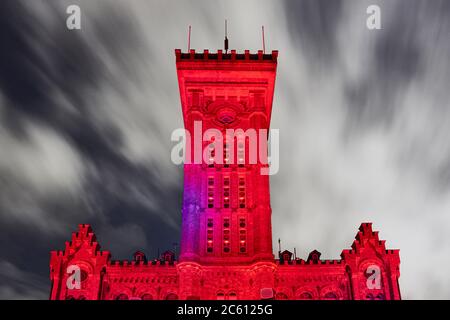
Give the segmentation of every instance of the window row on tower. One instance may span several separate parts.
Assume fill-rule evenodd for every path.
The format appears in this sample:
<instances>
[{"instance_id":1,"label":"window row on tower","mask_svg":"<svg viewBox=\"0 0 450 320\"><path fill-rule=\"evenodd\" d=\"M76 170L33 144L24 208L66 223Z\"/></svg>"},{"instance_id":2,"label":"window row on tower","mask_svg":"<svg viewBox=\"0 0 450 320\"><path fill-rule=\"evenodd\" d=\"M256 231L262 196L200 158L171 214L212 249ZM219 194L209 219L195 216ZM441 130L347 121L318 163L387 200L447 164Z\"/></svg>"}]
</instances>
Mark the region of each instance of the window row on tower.
<instances>
[{"instance_id":1,"label":"window row on tower","mask_svg":"<svg viewBox=\"0 0 450 320\"><path fill-rule=\"evenodd\" d=\"M208 176L207 181L207 208L215 208L215 199L217 195L221 192L221 196L222 202L221 207L226 208L230 208L232 195L231 190L231 180L230 176L223 176L223 182L220 190L220 187L216 187L216 180L214 176ZM238 176L237 190L238 188L237 198L238 208L246 208L246 181L245 176Z\"/></svg>"},{"instance_id":2,"label":"window row on tower","mask_svg":"<svg viewBox=\"0 0 450 320\"><path fill-rule=\"evenodd\" d=\"M244 141L237 141L237 157L235 161L233 161L234 155L231 151L231 143L223 143L223 156L222 163L225 168L229 167L232 164L236 164L240 167L244 167L245 162L246 164L245 157L246 157L245 152L245 145ZM217 163L216 155L216 151L215 144L211 143L208 147L208 163L207 163L209 167L214 167L215 163Z\"/></svg>"},{"instance_id":3,"label":"window row on tower","mask_svg":"<svg viewBox=\"0 0 450 320\"><path fill-rule=\"evenodd\" d=\"M213 251L213 230L214 225L213 223L213 219L209 218L207 224L207 251L208 253L212 253Z\"/></svg>"},{"instance_id":4,"label":"window row on tower","mask_svg":"<svg viewBox=\"0 0 450 320\"><path fill-rule=\"evenodd\" d=\"M214 102L218 102L236 104L242 104L247 105L251 108L260 107L265 106L266 102L266 92L263 90L257 89L246 92L241 95L227 95L210 92L205 94L205 91L202 89L196 88L189 90L186 96L187 100L187 105L191 107L204 107L207 103Z\"/></svg>"},{"instance_id":5,"label":"window row on tower","mask_svg":"<svg viewBox=\"0 0 450 320\"><path fill-rule=\"evenodd\" d=\"M222 247L223 253L227 254L231 252L231 225L230 218L226 217L227 218L223 218L222 233ZM247 253L247 227L245 218L239 218L238 232L239 246L239 253ZM206 249L207 253L214 253L214 221L212 218L208 218L207 221L206 234L206 238L207 242Z\"/></svg>"}]
</instances>

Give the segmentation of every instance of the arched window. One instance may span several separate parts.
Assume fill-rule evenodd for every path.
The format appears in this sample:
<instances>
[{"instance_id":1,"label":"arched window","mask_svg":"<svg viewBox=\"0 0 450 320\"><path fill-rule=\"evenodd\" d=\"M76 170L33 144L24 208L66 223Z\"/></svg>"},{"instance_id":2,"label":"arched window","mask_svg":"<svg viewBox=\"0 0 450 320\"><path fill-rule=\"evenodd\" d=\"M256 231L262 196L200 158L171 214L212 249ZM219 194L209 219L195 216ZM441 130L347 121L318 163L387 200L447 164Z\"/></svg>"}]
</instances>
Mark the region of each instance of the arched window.
<instances>
[{"instance_id":1,"label":"arched window","mask_svg":"<svg viewBox=\"0 0 450 320\"><path fill-rule=\"evenodd\" d=\"M89 275L87 271L83 269L82 268L80 274L80 278L81 282L83 282L87 280Z\"/></svg>"},{"instance_id":2,"label":"arched window","mask_svg":"<svg viewBox=\"0 0 450 320\"><path fill-rule=\"evenodd\" d=\"M228 218L224 218L223 227L223 252L225 253L229 253L231 249L230 248L230 219Z\"/></svg>"},{"instance_id":3,"label":"arched window","mask_svg":"<svg viewBox=\"0 0 450 320\"><path fill-rule=\"evenodd\" d=\"M86 300L86 297L82 295L77 298L73 297L75 296L70 295L68 296L67 296L65 300Z\"/></svg>"},{"instance_id":4,"label":"arched window","mask_svg":"<svg viewBox=\"0 0 450 320\"><path fill-rule=\"evenodd\" d=\"M210 167L214 167L215 157L216 156L215 149L215 145L214 143L210 143L208 147L208 151L207 151L209 155L208 162L208 166Z\"/></svg>"},{"instance_id":5,"label":"arched window","mask_svg":"<svg viewBox=\"0 0 450 320\"><path fill-rule=\"evenodd\" d=\"M140 251L136 251L133 256L134 260L134 261L139 262L143 262L147 261L146 257L144 253Z\"/></svg>"},{"instance_id":6,"label":"arched window","mask_svg":"<svg viewBox=\"0 0 450 320\"><path fill-rule=\"evenodd\" d=\"M147 293L145 295L144 293L141 297L141 300L153 300L153 296L151 294Z\"/></svg>"},{"instance_id":7,"label":"arched window","mask_svg":"<svg viewBox=\"0 0 450 320\"><path fill-rule=\"evenodd\" d=\"M238 138L238 145L237 143L238 151L238 163L239 167L243 167L245 162L245 137L244 139L240 138Z\"/></svg>"},{"instance_id":8,"label":"arched window","mask_svg":"<svg viewBox=\"0 0 450 320\"><path fill-rule=\"evenodd\" d=\"M230 152L230 144L228 143L224 143L223 155L224 157L223 161L224 165L225 168L229 167L230 162L233 162L231 161L230 160L231 155Z\"/></svg>"},{"instance_id":9,"label":"arched window","mask_svg":"<svg viewBox=\"0 0 450 320\"><path fill-rule=\"evenodd\" d=\"M229 208L230 206L230 177L227 176L223 178L223 207L225 208Z\"/></svg>"},{"instance_id":10,"label":"arched window","mask_svg":"<svg viewBox=\"0 0 450 320\"><path fill-rule=\"evenodd\" d=\"M128 296L126 294L122 293L123 294L119 294L116 298L116 300L129 300Z\"/></svg>"},{"instance_id":11,"label":"arched window","mask_svg":"<svg viewBox=\"0 0 450 320\"><path fill-rule=\"evenodd\" d=\"M223 292L218 292L217 295L217 300L225 300L225 296Z\"/></svg>"},{"instance_id":12,"label":"arched window","mask_svg":"<svg viewBox=\"0 0 450 320\"><path fill-rule=\"evenodd\" d=\"M237 296L235 292L230 292L228 295L228 300L237 300Z\"/></svg>"},{"instance_id":13,"label":"arched window","mask_svg":"<svg viewBox=\"0 0 450 320\"><path fill-rule=\"evenodd\" d=\"M376 300L385 300L385 298L384 294L380 293L376 296Z\"/></svg>"},{"instance_id":14,"label":"arched window","mask_svg":"<svg viewBox=\"0 0 450 320\"><path fill-rule=\"evenodd\" d=\"M338 298L338 296L333 292L329 292L325 294L324 298L327 300L337 300Z\"/></svg>"},{"instance_id":15,"label":"arched window","mask_svg":"<svg viewBox=\"0 0 450 320\"><path fill-rule=\"evenodd\" d=\"M381 267L374 263L371 264L365 266L365 267L361 268L363 273L364 277L362 280L364 284L367 288L371 290L375 289L376 290L382 289L383 286L382 281L382 272Z\"/></svg>"},{"instance_id":16,"label":"arched window","mask_svg":"<svg viewBox=\"0 0 450 320\"><path fill-rule=\"evenodd\" d=\"M374 300L374 298L372 294L370 293L366 295L366 300Z\"/></svg>"},{"instance_id":17,"label":"arched window","mask_svg":"<svg viewBox=\"0 0 450 320\"><path fill-rule=\"evenodd\" d=\"M313 300L313 295L311 293L307 292L304 292L300 294L299 299L302 300Z\"/></svg>"},{"instance_id":18,"label":"arched window","mask_svg":"<svg viewBox=\"0 0 450 320\"><path fill-rule=\"evenodd\" d=\"M239 208L245 208L246 206L246 191L245 178L244 176L240 176L238 180L238 184Z\"/></svg>"},{"instance_id":19,"label":"arched window","mask_svg":"<svg viewBox=\"0 0 450 320\"><path fill-rule=\"evenodd\" d=\"M207 200L208 206L208 208L214 208L214 198L215 194L214 185L215 185L214 178L213 176L209 176L207 182L208 180L207 192L208 192L207 196L208 196Z\"/></svg>"},{"instance_id":20,"label":"arched window","mask_svg":"<svg viewBox=\"0 0 450 320\"><path fill-rule=\"evenodd\" d=\"M288 296L284 293L282 292L278 292L277 294L276 292L275 299L278 300L288 300Z\"/></svg>"},{"instance_id":21,"label":"arched window","mask_svg":"<svg viewBox=\"0 0 450 320\"><path fill-rule=\"evenodd\" d=\"M174 293L170 293L166 296L165 300L178 300L178 296Z\"/></svg>"},{"instance_id":22,"label":"arched window","mask_svg":"<svg viewBox=\"0 0 450 320\"><path fill-rule=\"evenodd\" d=\"M247 241L246 227L245 218L241 218L240 220L239 229L239 252L241 253L245 253L246 251L246 239Z\"/></svg>"},{"instance_id":23,"label":"arched window","mask_svg":"<svg viewBox=\"0 0 450 320\"><path fill-rule=\"evenodd\" d=\"M211 218L210 217L207 221L207 252L212 254L214 245L213 244L213 219Z\"/></svg>"}]
</instances>

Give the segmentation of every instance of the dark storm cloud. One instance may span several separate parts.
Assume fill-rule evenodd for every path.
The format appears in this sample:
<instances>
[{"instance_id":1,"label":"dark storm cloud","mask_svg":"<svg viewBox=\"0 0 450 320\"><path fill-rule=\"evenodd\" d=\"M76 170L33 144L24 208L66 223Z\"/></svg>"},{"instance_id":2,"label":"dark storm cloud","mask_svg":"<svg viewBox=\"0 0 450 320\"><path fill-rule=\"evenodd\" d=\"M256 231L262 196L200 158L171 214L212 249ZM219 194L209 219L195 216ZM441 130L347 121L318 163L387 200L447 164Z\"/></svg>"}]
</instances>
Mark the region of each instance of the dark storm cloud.
<instances>
[{"instance_id":1,"label":"dark storm cloud","mask_svg":"<svg viewBox=\"0 0 450 320\"><path fill-rule=\"evenodd\" d=\"M19 269L14 265L6 261L0 261L0 295L2 298L15 299L47 299L49 294L41 289L46 288L46 281L40 277L33 273L25 272ZM9 285L13 282L13 286Z\"/></svg>"},{"instance_id":2,"label":"dark storm cloud","mask_svg":"<svg viewBox=\"0 0 450 320\"><path fill-rule=\"evenodd\" d=\"M114 258L128 257L134 249L147 250L150 258L157 254L157 245L167 249L177 239L176 224L179 215L181 202L181 189L176 187L163 189L158 181L157 167L151 168L133 163L119 151L123 144L122 131L105 119L98 119L99 94L105 87L120 93L123 89L122 80L127 79L131 82L136 81L134 60L138 59L143 49L141 45L141 36L124 7L102 4L102 14L89 16L90 21L83 33L68 31L65 25L65 7L55 2L47 1L36 4L54 21L47 23L33 9L33 4L20 1L2 1L0 13L0 36L2 49L0 55L1 122L6 134L11 135L24 148L34 140L33 131L28 128L30 124L45 128L74 149L74 154L79 156L83 169L83 174L80 178L83 192L79 194L60 192L49 194L37 194L32 192L26 182L15 178L16 173L0 167L0 202L1 243L10 243L2 249L2 258L7 266L24 273L38 274L41 293L48 290L45 276L48 272L49 250L61 249L79 223L91 223L104 249L114 249ZM6 268L0 272L4 285L0 291L1 298L29 297L32 293L24 291L24 282L17 282ZM14 203L23 204L28 202L34 219L26 220L26 208L12 209ZM149 133L149 139L158 138L160 133L156 130ZM39 212L40 216L39 228L33 221ZM153 199L153 203L147 204L147 198ZM146 226L146 233L142 233L142 226ZM33 291L35 297L43 296ZM147 57L152 55L150 51L146 51ZM66 234L55 233L58 229ZM66 107L60 101L65 101Z\"/></svg>"},{"instance_id":3,"label":"dark storm cloud","mask_svg":"<svg viewBox=\"0 0 450 320\"><path fill-rule=\"evenodd\" d=\"M0 36L6 50L2 50L0 69L0 84L8 107L5 112L4 123L20 124L22 120L31 117L63 133L78 145L86 156L93 158L100 157L114 159L115 152L98 132L99 130L89 117L89 109L95 107L95 101L88 100L89 92L97 90L111 77L98 52L103 49L117 59L117 52L121 52L123 46L129 48L134 46L134 42L128 42L135 31L120 21L126 18L111 14L98 18L94 25L95 29L90 31L97 35L96 48L87 43L79 34L66 29L64 11L49 2L48 7L49 14L54 16L61 27L49 30L19 1L6 1L2 6ZM54 93L63 94L77 109L78 113L70 113L54 101ZM118 134L114 132L114 128L107 128L105 134L113 145L121 141L114 141L114 137L118 138ZM110 22L120 26L114 35L106 31ZM124 40L118 42L116 37Z\"/></svg>"},{"instance_id":4,"label":"dark storm cloud","mask_svg":"<svg viewBox=\"0 0 450 320\"><path fill-rule=\"evenodd\" d=\"M366 30L366 36L374 42L374 49L372 58L368 64L365 76L356 80L350 80L345 83L345 93L348 100L348 115L351 122L349 128L357 126L360 131L364 126L369 129L373 126L387 126L391 125L396 112L402 106L397 101L411 82L420 79L426 70L428 44L441 41L445 41L447 28L441 26L439 30L426 30L433 21L444 21L450 18L449 1L436 1L430 6L426 1L398 1L389 6L386 1L379 4L383 14L383 29L376 33ZM425 44L423 40L427 40L430 42ZM425 32L427 39L423 39ZM378 103L370 103L375 100Z\"/></svg>"},{"instance_id":5,"label":"dark storm cloud","mask_svg":"<svg viewBox=\"0 0 450 320\"><path fill-rule=\"evenodd\" d=\"M377 34L367 30L365 35L374 41L374 50L373 61L367 66L368 71L363 78L346 82L346 91L349 109L348 114L351 121L350 129L357 125L359 131L365 126L369 128L374 125L390 125L395 112L397 95L402 93L411 80L419 76L423 70L423 54L419 37L420 24L417 23L420 9L405 2L398 2L392 7L390 12L383 17L383 29ZM376 104L369 102L378 99ZM381 10L385 9L382 4Z\"/></svg>"},{"instance_id":6,"label":"dark storm cloud","mask_svg":"<svg viewBox=\"0 0 450 320\"><path fill-rule=\"evenodd\" d=\"M322 0L309 0L303 1L289 0L283 2L286 13L289 30L289 34L294 42L298 43L301 49L306 51L315 63L326 63L330 59L336 58L336 30L339 20L343 16L341 11L343 5L341 0L332 1Z\"/></svg>"},{"instance_id":7,"label":"dark storm cloud","mask_svg":"<svg viewBox=\"0 0 450 320\"><path fill-rule=\"evenodd\" d=\"M450 120L448 83L450 72L450 18L448 1L342 1L338 11L324 3L324 12L339 12L329 20L328 27L311 27L314 37L306 37L295 27L291 37L300 53L289 62L292 70L296 62L306 79L295 87L294 99L283 101L283 105L295 105L301 117L283 119L282 125L291 120L297 126L296 139L285 137L284 145L296 145L298 153L281 154L280 175L272 178L272 203L274 210L289 218L289 226L279 220L274 221L274 233L297 238L290 246L304 243L297 251L316 248L325 248L332 254L340 249L336 244L347 224L354 224L363 219L373 221L390 245L400 248L401 268L400 286L404 298L443 298L449 296L449 279L442 268L430 266L449 260L449 242L445 235L449 231L450 153L449 137ZM382 29L374 31L366 29L367 7L374 4L380 5ZM295 220L299 229L321 229L319 239L310 240L310 234L296 236L292 231ZM286 7L289 27L301 24L292 12L296 7L288 1ZM424 252L431 252L428 258L435 262L422 262ZM283 160L290 164L285 174ZM320 54L320 49L328 49L328 54ZM301 45L303 40L310 48ZM288 203L287 198L296 200Z\"/></svg>"},{"instance_id":8,"label":"dark storm cloud","mask_svg":"<svg viewBox=\"0 0 450 320\"><path fill-rule=\"evenodd\" d=\"M394 125L399 113L404 106L397 102L402 99L406 89L415 81L421 81L427 71L426 65L429 51L428 43L424 43L424 40L440 42L445 40L447 36L443 27L437 30L426 30L427 26L418 22L431 20L440 21L450 19L450 6L448 1L436 1L432 7L421 1L417 2L395 2L388 13L384 17L384 26L382 31L374 35L367 31L367 36L374 40L374 52L372 60L364 77L358 79L345 82L345 92L347 100L349 122L345 134L347 136L359 137L355 132L367 131L379 126L387 128ZM447 189L450 183L450 166L448 160L433 168L434 172L427 177L432 188L436 188L436 193ZM412 154L417 150L424 147L423 141L418 140L402 146L397 150L400 166L404 166L405 162L414 163L418 160L417 167L422 168L427 165L425 159L416 159L411 161ZM430 121L428 126L433 127L434 123ZM414 105L407 108L413 111ZM446 68L446 64L442 64L442 68ZM443 109L443 105L437 107Z\"/></svg>"},{"instance_id":9,"label":"dark storm cloud","mask_svg":"<svg viewBox=\"0 0 450 320\"><path fill-rule=\"evenodd\" d=\"M420 26L417 22L418 20L418 10L411 10L411 6L406 3L397 3L395 10L393 19L386 21L385 26L386 30L382 33L381 37L377 42L375 50L375 62L374 69L379 73L378 78L387 78L391 82L403 81L411 78L417 75L420 71L422 64L419 40L417 37Z\"/></svg>"}]
</instances>

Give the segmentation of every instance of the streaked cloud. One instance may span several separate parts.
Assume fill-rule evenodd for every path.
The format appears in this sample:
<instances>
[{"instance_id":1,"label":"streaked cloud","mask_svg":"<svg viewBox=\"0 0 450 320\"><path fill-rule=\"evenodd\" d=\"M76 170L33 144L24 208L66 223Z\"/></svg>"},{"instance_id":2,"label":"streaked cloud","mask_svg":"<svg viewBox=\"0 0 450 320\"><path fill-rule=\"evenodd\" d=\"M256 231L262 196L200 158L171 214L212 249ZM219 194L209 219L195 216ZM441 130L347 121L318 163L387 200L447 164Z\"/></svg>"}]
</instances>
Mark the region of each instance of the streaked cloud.
<instances>
[{"instance_id":1,"label":"streaked cloud","mask_svg":"<svg viewBox=\"0 0 450 320\"><path fill-rule=\"evenodd\" d=\"M183 126L175 69L173 49L187 47L187 26L192 25L192 47L200 50L221 48L223 39L223 19L228 19L230 46L238 50L262 48L260 26L265 24L267 48L281 51L271 127L280 129L280 172L271 178L274 240L281 236L283 247L296 249L300 257L317 248L326 257L335 258L350 245L360 223L372 220L389 247L401 249L401 290L404 298L449 298L450 277L442 266L450 260L450 242L447 236L450 226L450 143L449 109L450 45L448 39L450 8L449 1L434 1L432 5L421 1L204 1L107 1L2 1L0 13L0 37L6 45L0 56L0 242L10 244L2 248L0 268L2 298L47 298L48 250L61 248L78 223L92 223L103 247L113 250L114 258L128 258L139 246L151 256L178 240L182 194L182 169L170 163L171 131ZM70 4L79 4L82 10L82 31L68 31L65 27L65 8ZM382 30L370 31L366 28L366 7L377 3L382 9Z\"/></svg>"}]
</instances>

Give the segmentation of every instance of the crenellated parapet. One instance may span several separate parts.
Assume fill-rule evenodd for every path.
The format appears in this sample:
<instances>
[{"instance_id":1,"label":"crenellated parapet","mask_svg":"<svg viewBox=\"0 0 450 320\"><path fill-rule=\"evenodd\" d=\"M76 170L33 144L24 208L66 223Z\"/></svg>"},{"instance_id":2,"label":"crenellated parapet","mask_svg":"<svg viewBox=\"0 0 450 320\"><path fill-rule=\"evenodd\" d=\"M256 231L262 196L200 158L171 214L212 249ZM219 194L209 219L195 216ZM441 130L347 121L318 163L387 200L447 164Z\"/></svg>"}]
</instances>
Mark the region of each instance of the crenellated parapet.
<instances>
[{"instance_id":1,"label":"crenellated parapet","mask_svg":"<svg viewBox=\"0 0 450 320\"><path fill-rule=\"evenodd\" d=\"M257 53L250 53L250 50L244 50L244 53L239 53L235 50L230 50L229 53L219 49L217 52L211 52L207 49L205 49L201 52L198 52L194 49L190 49L189 52L184 53L179 49L175 49L176 62L188 61L191 62L195 61L210 62L217 62L228 61L232 62L237 61L253 61L266 62L268 61L277 62L278 55L278 51L274 50L269 54L265 54L262 50L258 50Z\"/></svg>"},{"instance_id":2,"label":"crenellated parapet","mask_svg":"<svg viewBox=\"0 0 450 320\"><path fill-rule=\"evenodd\" d=\"M115 261L107 267L107 284L104 289L103 294L105 299L110 300L150 300L171 298L178 297L179 279L177 268L177 262L169 263L165 261L130 261L124 260L122 261Z\"/></svg>"}]
</instances>

